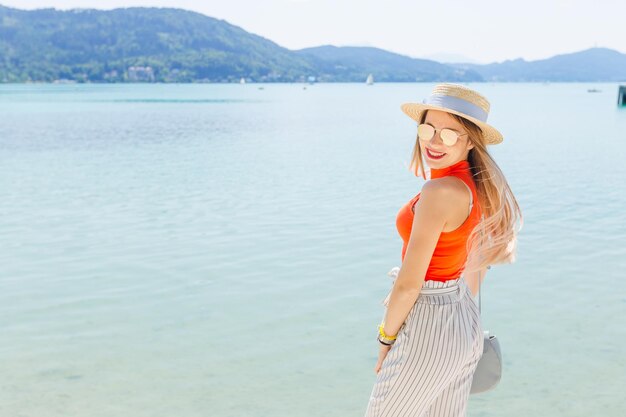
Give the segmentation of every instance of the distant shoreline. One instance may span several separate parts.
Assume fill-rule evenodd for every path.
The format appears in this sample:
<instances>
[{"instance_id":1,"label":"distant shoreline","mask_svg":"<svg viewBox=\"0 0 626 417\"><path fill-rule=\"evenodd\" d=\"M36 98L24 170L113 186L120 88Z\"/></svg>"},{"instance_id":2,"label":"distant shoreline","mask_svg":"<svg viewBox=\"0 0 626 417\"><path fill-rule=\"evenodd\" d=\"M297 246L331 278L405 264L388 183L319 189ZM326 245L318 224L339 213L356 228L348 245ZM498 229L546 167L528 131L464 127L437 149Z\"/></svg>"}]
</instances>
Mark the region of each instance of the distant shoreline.
<instances>
[{"instance_id":1,"label":"distant shoreline","mask_svg":"<svg viewBox=\"0 0 626 417\"><path fill-rule=\"evenodd\" d=\"M367 86L365 82L347 81L320 81L312 83L304 82L278 81L258 82L252 81L242 84L235 82L207 82L201 81L179 82L98 82L89 81L87 82L73 81L65 82L45 81L28 81L24 82L0 82L0 85L118 85L122 84L133 85L150 85L205 84L228 85L274 85L272 84L285 85L289 84L298 85L337 84L362 84ZM386 81L376 82L373 86L377 84L433 84L447 82L465 85L466 84L596 84L600 83L609 84L626 84L626 80L622 81L608 81L604 80L596 81L448 81L444 80L442 81Z\"/></svg>"}]
</instances>

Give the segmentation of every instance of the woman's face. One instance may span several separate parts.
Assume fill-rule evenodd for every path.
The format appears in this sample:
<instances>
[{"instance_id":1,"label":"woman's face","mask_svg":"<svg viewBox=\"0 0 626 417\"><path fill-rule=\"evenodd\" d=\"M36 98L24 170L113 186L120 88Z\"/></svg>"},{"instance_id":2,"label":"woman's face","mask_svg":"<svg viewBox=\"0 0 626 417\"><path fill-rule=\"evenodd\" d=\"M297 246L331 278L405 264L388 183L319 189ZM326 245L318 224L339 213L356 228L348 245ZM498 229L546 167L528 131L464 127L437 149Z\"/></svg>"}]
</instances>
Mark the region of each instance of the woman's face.
<instances>
[{"instance_id":1,"label":"woman's face","mask_svg":"<svg viewBox=\"0 0 626 417\"><path fill-rule=\"evenodd\" d=\"M426 163L432 168L443 168L454 164L467 158L469 150L473 148L473 144L470 143L468 133L464 128L462 124L458 122L448 113L444 111L434 110L428 110L423 124L429 124L437 130L434 135L429 141L419 140L419 144ZM447 128L461 134L454 145L448 146L443 143L440 134L442 128ZM431 150L439 155L443 153L444 155L440 157L431 156L428 150Z\"/></svg>"}]
</instances>

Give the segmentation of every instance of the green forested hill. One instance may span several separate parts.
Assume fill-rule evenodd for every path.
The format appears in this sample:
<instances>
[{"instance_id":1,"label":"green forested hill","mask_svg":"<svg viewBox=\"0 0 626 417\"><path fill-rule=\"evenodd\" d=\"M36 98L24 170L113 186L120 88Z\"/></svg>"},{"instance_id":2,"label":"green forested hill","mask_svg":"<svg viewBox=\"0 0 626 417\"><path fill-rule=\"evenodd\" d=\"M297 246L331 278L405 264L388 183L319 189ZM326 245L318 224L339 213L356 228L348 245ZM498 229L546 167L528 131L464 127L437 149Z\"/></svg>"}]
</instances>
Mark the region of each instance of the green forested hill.
<instances>
[{"instance_id":1,"label":"green forested hill","mask_svg":"<svg viewBox=\"0 0 626 417\"><path fill-rule=\"evenodd\" d=\"M40 80L51 81L59 78L98 81L125 81L129 66L150 66L157 81L187 81L196 80L225 81L247 77L259 80L290 80L315 71L310 62L293 52L259 36L249 33L224 21L181 9L155 8L130 8L107 11L88 9L61 11L50 9L24 11L0 6L0 80L15 81Z\"/></svg>"}]
</instances>

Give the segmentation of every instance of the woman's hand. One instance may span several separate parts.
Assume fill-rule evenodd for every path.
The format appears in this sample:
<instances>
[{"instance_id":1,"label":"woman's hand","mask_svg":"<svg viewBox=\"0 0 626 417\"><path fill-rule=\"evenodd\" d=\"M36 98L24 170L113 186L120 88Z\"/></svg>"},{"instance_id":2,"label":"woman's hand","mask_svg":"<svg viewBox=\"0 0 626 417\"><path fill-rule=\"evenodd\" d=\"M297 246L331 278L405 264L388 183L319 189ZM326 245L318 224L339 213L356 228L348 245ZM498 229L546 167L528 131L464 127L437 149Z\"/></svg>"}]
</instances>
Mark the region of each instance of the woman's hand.
<instances>
[{"instance_id":1,"label":"woman's hand","mask_svg":"<svg viewBox=\"0 0 626 417\"><path fill-rule=\"evenodd\" d=\"M383 343L377 342L380 346L378 361L374 369L376 374L378 374L381 368L383 362L387 355L387 354L391 348L391 346L387 346L382 344Z\"/></svg>"}]
</instances>

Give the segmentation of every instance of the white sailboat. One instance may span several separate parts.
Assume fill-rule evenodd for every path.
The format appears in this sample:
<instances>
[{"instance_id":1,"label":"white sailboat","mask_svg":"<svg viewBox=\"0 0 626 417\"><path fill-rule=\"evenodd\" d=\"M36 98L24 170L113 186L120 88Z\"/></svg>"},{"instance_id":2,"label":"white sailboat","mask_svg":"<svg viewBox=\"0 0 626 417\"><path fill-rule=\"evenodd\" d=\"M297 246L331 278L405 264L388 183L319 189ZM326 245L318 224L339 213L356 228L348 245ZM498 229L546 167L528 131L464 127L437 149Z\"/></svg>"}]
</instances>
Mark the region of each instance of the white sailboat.
<instances>
[{"instance_id":1,"label":"white sailboat","mask_svg":"<svg viewBox=\"0 0 626 417\"><path fill-rule=\"evenodd\" d=\"M245 84L246 82L244 77L241 77L239 83L241 84Z\"/></svg>"},{"instance_id":2,"label":"white sailboat","mask_svg":"<svg viewBox=\"0 0 626 417\"><path fill-rule=\"evenodd\" d=\"M374 81L373 78L373 74L370 73L367 78L366 83L368 85L373 85Z\"/></svg>"}]
</instances>

